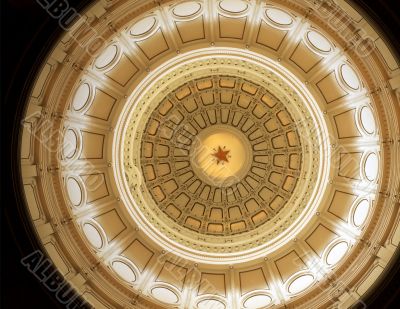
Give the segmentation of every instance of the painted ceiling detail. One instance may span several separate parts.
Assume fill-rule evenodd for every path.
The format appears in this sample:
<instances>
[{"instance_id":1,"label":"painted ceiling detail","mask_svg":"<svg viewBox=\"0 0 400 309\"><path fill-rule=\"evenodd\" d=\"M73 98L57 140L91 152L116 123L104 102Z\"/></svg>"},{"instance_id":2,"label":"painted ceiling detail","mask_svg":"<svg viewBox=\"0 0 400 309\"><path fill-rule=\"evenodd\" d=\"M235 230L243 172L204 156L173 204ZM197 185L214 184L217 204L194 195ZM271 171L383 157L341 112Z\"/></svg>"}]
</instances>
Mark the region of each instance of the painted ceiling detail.
<instances>
[{"instance_id":1,"label":"painted ceiling detail","mask_svg":"<svg viewBox=\"0 0 400 309\"><path fill-rule=\"evenodd\" d=\"M21 175L28 211L44 249L65 279L95 308L253 309L258 308L349 308L363 298L386 268L399 245L400 124L398 62L378 32L348 2L340 1L334 7L315 1L202 0L196 1L149 1L111 0L94 2L68 32L58 41L37 75L27 107L21 135ZM367 53L346 41L350 35L373 40L377 47ZM329 12L342 13L348 20L339 31L330 18ZM94 45L99 36L104 44Z\"/></svg>"},{"instance_id":2,"label":"painted ceiling detail","mask_svg":"<svg viewBox=\"0 0 400 309\"><path fill-rule=\"evenodd\" d=\"M228 235L251 230L273 218L287 202L299 180L301 165L301 146L299 134L287 108L264 89L247 81L228 76L215 76L184 84L162 101L148 120L141 144L141 166L146 185L154 201L171 219L188 228L201 233L220 235Z\"/></svg>"},{"instance_id":3,"label":"painted ceiling detail","mask_svg":"<svg viewBox=\"0 0 400 309\"><path fill-rule=\"evenodd\" d=\"M274 65L266 58L262 66L251 58L253 54L219 48L188 55L195 60L181 68L174 61L186 63L184 54L165 66L165 72L169 72L169 67L178 69L165 75L160 71L156 72L161 78L145 92L131 94L134 101L122 116L118 129L124 137L123 163L118 170L120 191L128 193L124 204L133 215L143 214L151 224L144 224L141 228L168 243L170 249L181 251L177 243L196 250L196 254L185 249L181 253L192 259L212 259L214 263L236 263L241 259L248 259L239 252L251 248L253 256L264 256L274 243L281 243L294 230L294 223L302 224L297 218L311 216L318 205L318 194L327 183L327 174L317 182L318 175L327 165L327 161L320 158L319 153L328 151L327 140L321 140L322 115L312 103L305 105L306 94L299 95L289 83L282 92L282 85L288 83L272 70ZM210 166L208 159L212 149L222 140L228 140L242 159L228 165ZM210 76L210 69L213 65L218 68L218 74ZM216 258L213 252L234 253ZM114 144L116 154L121 151L121 146ZM298 179L302 179L302 186L297 186ZM173 89L173 95L164 96ZM301 168L306 161L308 168ZM252 74L251 81L245 79ZM236 70L239 64L242 71ZM148 80L153 80L151 73Z\"/></svg>"}]
</instances>

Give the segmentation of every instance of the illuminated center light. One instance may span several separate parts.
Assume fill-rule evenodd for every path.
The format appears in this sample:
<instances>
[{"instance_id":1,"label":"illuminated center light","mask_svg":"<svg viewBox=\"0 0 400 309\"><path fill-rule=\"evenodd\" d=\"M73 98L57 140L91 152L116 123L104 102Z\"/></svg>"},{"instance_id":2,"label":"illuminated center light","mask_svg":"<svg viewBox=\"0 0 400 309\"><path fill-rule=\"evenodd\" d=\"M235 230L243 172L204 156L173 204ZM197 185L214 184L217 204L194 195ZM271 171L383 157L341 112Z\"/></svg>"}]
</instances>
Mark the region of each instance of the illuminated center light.
<instances>
[{"instance_id":1,"label":"illuminated center light","mask_svg":"<svg viewBox=\"0 0 400 309\"><path fill-rule=\"evenodd\" d=\"M201 132L197 137L191 148L191 160L194 170L198 172L204 181L215 184L226 181L228 182L238 180L242 177L249 167L251 163L251 147L242 133L233 128L225 127L211 127Z\"/></svg>"}]
</instances>

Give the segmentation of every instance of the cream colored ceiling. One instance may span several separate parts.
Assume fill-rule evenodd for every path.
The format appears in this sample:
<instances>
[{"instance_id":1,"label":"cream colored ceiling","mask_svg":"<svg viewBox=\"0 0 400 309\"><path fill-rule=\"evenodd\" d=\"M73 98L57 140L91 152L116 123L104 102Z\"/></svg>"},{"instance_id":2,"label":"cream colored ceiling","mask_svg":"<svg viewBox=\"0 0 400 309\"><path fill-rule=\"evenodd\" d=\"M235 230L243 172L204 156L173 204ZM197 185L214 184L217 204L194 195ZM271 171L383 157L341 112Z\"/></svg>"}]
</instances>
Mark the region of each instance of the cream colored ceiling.
<instances>
[{"instance_id":1,"label":"cream colored ceiling","mask_svg":"<svg viewBox=\"0 0 400 309\"><path fill-rule=\"evenodd\" d=\"M234 0L212 1L128 1L120 0L95 3L57 44L38 75L29 101L22 135L21 154L22 176L28 208L39 239L58 269L83 297L97 308L281 308L346 308L359 300L384 270L399 244L399 75L398 64L379 35L354 8L342 0L336 11L347 16L350 26L341 31L331 23L326 12L305 1L256 1ZM195 136L205 140L213 126L237 136L240 145L253 157L242 162L232 175L239 176L227 185L210 181L193 165L190 146ZM360 49L347 44L346 38L354 31L375 41L376 47L370 54L360 54Z\"/></svg>"},{"instance_id":2,"label":"cream colored ceiling","mask_svg":"<svg viewBox=\"0 0 400 309\"><path fill-rule=\"evenodd\" d=\"M314 119L323 115L315 115L311 103L304 105L306 99L299 95L284 79L273 72L274 63L255 63L251 53L246 56L244 52L216 48L204 51L204 55L197 53L188 57L196 60L188 64L185 55L175 59L184 64L181 68L173 61L163 69L169 73L164 76L162 71L155 71L156 75L163 76L151 87L143 86L145 98L134 92L132 96L132 101L120 122L118 129L125 137L124 141L123 167L116 170L121 192L128 192L125 203L134 218L145 216L150 224L143 223L141 228L176 253L196 261L203 260L220 264L233 263L265 256L269 252L276 250L276 246L281 246L293 237L296 230L295 225L300 229L301 219L312 215L319 203L318 192L324 191L323 187L327 182L326 177L317 178L327 167L327 160L320 160L320 152L327 152L327 141L322 139L323 134L318 124L324 122ZM253 85L264 84L272 96L281 103L271 109L264 104L267 108L263 111L271 113L275 110L283 122L289 126L289 119L296 123L297 135L302 148L301 160L305 162L305 168L299 171L299 176L302 180L302 185L297 187L291 194L286 193L289 206L280 211L280 215L266 224L260 224L258 230L251 233L232 234L227 238L222 238L214 233L205 233L201 236L187 228L182 229L180 224L171 224L171 218L163 213L144 183L140 165L141 147L150 154L149 150L153 151L153 147L147 142L142 145L142 137L148 123L150 111L156 108L165 98L165 92L171 89L185 89L181 81L194 78L199 81L210 75L211 67L218 68L219 74L242 75L252 80ZM251 188L243 203L253 210L253 215L263 215L270 209L277 208L277 204L284 199L279 194L269 202L271 206L260 199L262 195L267 200L267 189L262 190L261 195L256 194ZM237 187L227 186L231 181L209 179L212 175L202 172L203 168L197 167L196 156L189 152L191 167L197 175L208 184L212 183L218 193L221 188L221 199L224 188L237 191ZM249 140L231 125L224 125L217 130L224 129L236 134L249 149L249 157L253 151ZM273 147L287 148L282 137L270 136L268 151L273 151ZM172 192L164 192L162 186L155 186L155 195L162 198ZM210 125L205 131L195 135L195 139L201 140L213 129ZM242 121L249 119L248 125L257 117L247 112ZM235 177L240 179L245 176L248 162L245 162L243 175L239 173ZM114 144L117 159L121 148L118 144ZM281 113L284 106L291 109L290 114ZM180 135L181 127L175 127L172 133ZM271 180L277 182L279 175L273 172ZM267 138L263 142L256 145L266 148ZM164 156L169 146L160 147ZM185 198L189 192L184 192L178 199ZM246 187L238 185L244 195ZM190 247L191 251L183 248L179 244ZM171 114L174 119L179 119L178 114ZM257 209L257 199L263 206ZM211 227L218 227L217 221ZM267 116L263 115L264 120L268 121ZM240 64L241 72L236 69ZM261 113L259 107L255 113ZM169 179L169 186L174 181ZM282 185L277 184L275 190ZM244 254L243 250L251 250ZM195 142L191 147L197 147ZM150 74L149 80L153 80ZM172 153L167 157L173 157Z\"/></svg>"},{"instance_id":3,"label":"cream colored ceiling","mask_svg":"<svg viewBox=\"0 0 400 309\"><path fill-rule=\"evenodd\" d=\"M202 233L217 235L229 235L251 230L273 218L287 202L298 181L301 165L301 145L296 127L287 109L265 90L250 82L227 76L216 76L201 79L185 84L174 91L161 102L148 121L141 145L141 164L147 186L156 203L171 219L188 228ZM226 162L218 163L212 155L218 147L224 147L231 157Z\"/></svg>"}]
</instances>

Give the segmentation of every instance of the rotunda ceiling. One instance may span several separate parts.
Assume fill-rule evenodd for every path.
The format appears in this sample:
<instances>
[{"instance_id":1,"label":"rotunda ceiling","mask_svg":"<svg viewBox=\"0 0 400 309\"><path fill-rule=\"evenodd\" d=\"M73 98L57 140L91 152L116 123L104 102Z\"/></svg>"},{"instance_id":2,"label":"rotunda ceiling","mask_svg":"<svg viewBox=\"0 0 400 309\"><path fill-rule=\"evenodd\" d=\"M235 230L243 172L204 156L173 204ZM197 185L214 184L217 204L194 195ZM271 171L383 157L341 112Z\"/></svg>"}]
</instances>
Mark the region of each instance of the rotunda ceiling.
<instances>
[{"instance_id":1,"label":"rotunda ceiling","mask_svg":"<svg viewBox=\"0 0 400 309\"><path fill-rule=\"evenodd\" d=\"M141 164L146 184L155 202L171 219L188 228L203 233L221 235L228 235L251 230L270 219L266 211L277 213L287 202L298 181L301 165L301 146L297 130L287 109L265 90L249 82L228 76L215 76L185 84L175 91L156 108L147 124L141 146ZM268 111L264 106L269 103L275 109ZM269 207L262 207L263 202L267 202Z\"/></svg>"},{"instance_id":2,"label":"rotunda ceiling","mask_svg":"<svg viewBox=\"0 0 400 309\"><path fill-rule=\"evenodd\" d=\"M116 0L95 3L57 43L38 76L29 101L22 138L21 165L27 205L44 248L64 276L88 302L97 308L347 308L359 301L383 272L399 244L399 146L398 64L383 40L352 6L346 3L332 4L304 1L207 0L197 1L140 1ZM328 15L342 14L340 32ZM371 49L370 37L379 42Z\"/></svg>"},{"instance_id":3,"label":"rotunda ceiling","mask_svg":"<svg viewBox=\"0 0 400 309\"><path fill-rule=\"evenodd\" d=\"M322 116L317 107L307 100L306 89L297 89L293 82L282 78L284 74L270 63L257 63L235 49L198 50L186 60L184 56L176 57L165 69L168 74L158 80L150 75L148 80L156 84L149 88L152 95L145 94L144 98L134 92L126 117L119 128L125 135L124 170L120 173L126 175L127 184L121 186L120 190L132 193L125 204L140 208L133 217L143 214L152 222L150 226L162 231L171 247L171 240L202 252L201 256L214 252L237 252L234 259L248 258L238 252L253 248L253 254L260 256L266 255L265 250L284 238L289 239L287 233L306 220L317 206L316 192L327 183L326 176L317 178L328 162L320 159L321 153L327 152L326 140L322 140L323 121L311 120ZM224 263L234 263L233 256L218 256L213 262ZM198 261L200 252L196 252L191 258ZM230 143L228 147L222 144L221 138ZM157 76L163 76L161 70L156 72ZM117 153L121 146L114 144ZM243 157L235 161L237 153ZM243 72L236 70L239 64ZM245 234L255 229L255 233ZM300 177L301 185L297 186Z\"/></svg>"}]
</instances>

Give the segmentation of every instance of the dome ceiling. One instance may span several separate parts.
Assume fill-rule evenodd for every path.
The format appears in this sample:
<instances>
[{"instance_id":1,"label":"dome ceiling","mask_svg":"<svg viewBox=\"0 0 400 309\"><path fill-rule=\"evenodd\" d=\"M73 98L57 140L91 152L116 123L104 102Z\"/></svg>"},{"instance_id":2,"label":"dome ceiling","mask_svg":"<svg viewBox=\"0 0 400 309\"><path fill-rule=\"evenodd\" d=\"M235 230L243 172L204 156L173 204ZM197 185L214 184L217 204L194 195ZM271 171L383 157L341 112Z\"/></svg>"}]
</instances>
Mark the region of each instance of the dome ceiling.
<instances>
[{"instance_id":1,"label":"dome ceiling","mask_svg":"<svg viewBox=\"0 0 400 309\"><path fill-rule=\"evenodd\" d=\"M400 237L398 203L399 181L399 70L397 62L377 32L346 2L331 6L303 1L273 1L269 2L237 0L207 1L130 1L120 0L94 3L55 46L38 76L28 104L21 146L21 167L27 205L42 244L57 268L85 300L97 308L347 308L360 301L385 269L398 246ZM335 14L348 18L339 32L328 17ZM369 49L369 38L374 39L376 48Z\"/></svg>"},{"instance_id":2,"label":"dome ceiling","mask_svg":"<svg viewBox=\"0 0 400 309\"><path fill-rule=\"evenodd\" d=\"M324 149L324 142L317 143L320 130L310 119L310 112L300 96L289 86L282 92L282 85L287 82L270 71L246 60L237 51L220 49L213 58L213 64L208 59L215 50L202 55L197 54L189 65L178 74L173 70L171 83L178 86L165 97L164 88L171 89L168 83L171 75L167 75L151 89L159 89L160 95L154 92L154 99L147 97L130 106L132 115L121 123L127 123L123 153L124 168L120 173L126 175L127 185L120 190L130 191L132 195L125 204L135 206L139 201L140 213L145 214L148 220L170 239L207 254L214 251L223 252L237 252L235 259L239 258L241 250L257 248L254 253L260 256L265 253L260 246L269 247L293 227L294 221L314 209L309 202L314 196L302 193L307 190L317 190L322 184L317 185L318 170L323 167L318 156ZM229 258L219 255L213 262L227 263ZM210 76L210 66L218 67L218 74ZM190 81L181 85L180 79L188 80L186 71L190 71ZM236 65L241 65L244 73L237 73ZM260 76L254 75L251 70L257 68ZM306 169L301 169L303 160L307 160ZM230 74L247 76L251 81ZM302 177L302 185L297 187L298 179ZM193 260L198 260L200 256L191 254ZM148 108L142 116L142 105ZM270 90L257 84L257 80ZM183 56L177 59L186 63ZM280 224L280 234L275 228ZM245 233L257 229L254 234ZM115 151L121 148L116 144ZM203 56L208 60L199 60Z\"/></svg>"},{"instance_id":3,"label":"dome ceiling","mask_svg":"<svg viewBox=\"0 0 400 309\"><path fill-rule=\"evenodd\" d=\"M264 89L244 80L228 76L216 76L197 80L183 85L161 103L152 114L147 126L141 146L141 164L146 184L154 201L171 219L188 228L203 234L230 235L251 230L271 219L271 212L277 213L288 201L298 181L301 165L301 145L296 127L287 109ZM267 117L266 105L274 108ZM268 207L261 206L266 202Z\"/></svg>"}]
</instances>

